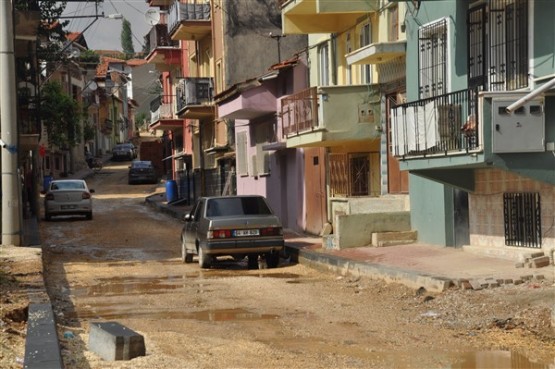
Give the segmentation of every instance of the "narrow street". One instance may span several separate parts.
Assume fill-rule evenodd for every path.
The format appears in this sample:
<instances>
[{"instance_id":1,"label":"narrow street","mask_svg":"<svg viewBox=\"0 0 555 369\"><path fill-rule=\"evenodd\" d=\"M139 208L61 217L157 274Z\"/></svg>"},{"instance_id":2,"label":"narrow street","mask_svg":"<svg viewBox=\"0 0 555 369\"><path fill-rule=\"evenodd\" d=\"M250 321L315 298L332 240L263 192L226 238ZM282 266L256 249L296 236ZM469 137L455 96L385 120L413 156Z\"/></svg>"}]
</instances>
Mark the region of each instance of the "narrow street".
<instances>
[{"instance_id":1,"label":"narrow street","mask_svg":"<svg viewBox=\"0 0 555 369\"><path fill-rule=\"evenodd\" d=\"M403 286L356 278L345 278L319 272L283 259L277 269L248 270L246 263L221 262L211 270L200 270L197 264L183 264L180 259L179 238L181 223L144 205L144 197L156 190L155 185L127 185L127 162L107 164L102 171L86 181L94 191L94 220L58 218L41 224L46 285L56 314L64 361L66 368L393 368L490 368L495 363L519 362L514 368L545 368L543 364L552 362L555 343L543 330L542 320L549 318L547 309L530 309L538 291L514 286L503 291L450 291L437 296L417 292ZM88 349L88 335L90 322L115 321L144 335L147 355L128 361L106 362ZM515 327L509 328L493 323L510 317ZM489 354L482 352L500 350Z\"/></svg>"}]
</instances>

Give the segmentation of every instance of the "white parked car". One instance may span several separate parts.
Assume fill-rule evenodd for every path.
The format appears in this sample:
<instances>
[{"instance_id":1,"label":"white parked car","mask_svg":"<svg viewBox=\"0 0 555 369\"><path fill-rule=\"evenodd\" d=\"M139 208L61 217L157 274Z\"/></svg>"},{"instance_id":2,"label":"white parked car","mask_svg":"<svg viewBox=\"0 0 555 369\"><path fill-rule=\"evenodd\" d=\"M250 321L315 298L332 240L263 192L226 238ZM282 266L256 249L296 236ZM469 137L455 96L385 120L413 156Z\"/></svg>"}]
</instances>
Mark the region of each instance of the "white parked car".
<instances>
[{"instance_id":1,"label":"white parked car","mask_svg":"<svg viewBox=\"0 0 555 369\"><path fill-rule=\"evenodd\" d=\"M44 208L45 220L49 221L53 216L70 215L84 215L87 219L91 220L93 216L92 202L92 198L91 194L94 193L94 189L89 189L85 181L78 179L65 179L63 180L53 180L49 185L44 198Z\"/></svg>"}]
</instances>

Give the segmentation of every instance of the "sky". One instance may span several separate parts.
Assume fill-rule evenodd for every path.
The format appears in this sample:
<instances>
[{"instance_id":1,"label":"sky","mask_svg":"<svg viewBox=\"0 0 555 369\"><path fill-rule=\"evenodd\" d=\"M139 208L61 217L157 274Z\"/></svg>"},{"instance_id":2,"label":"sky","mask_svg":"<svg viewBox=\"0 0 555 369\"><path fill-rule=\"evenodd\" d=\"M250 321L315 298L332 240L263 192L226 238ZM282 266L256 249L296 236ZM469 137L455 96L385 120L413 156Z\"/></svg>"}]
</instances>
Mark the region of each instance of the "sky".
<instances>
[{"instance_id":1,"label":"sky","mask_svg":"<svg viewBox=\"0 0 555 369\"><path fill-rule=\"evenodd\" d=\"M72 32L84 32L85 39L89 48L93 50L122 50L120 37L122 28L122 19L104 19L101 17L95 20L96 9L94 1L82 1L76 2L69 0L65 11L63 17L82 17L63 19L71 21L65 29ZM118 13L123 15L130 23L133 36L134 51L139 52L143 50L144 37L150 30L152 26L146 23L144 15L149 6L146 0L104 0L104 3L99 3L98 8L99 15L103 14L108 15ZM83 16L94 16L89 18L83 18Z\"/></svg>"}]
</instances>

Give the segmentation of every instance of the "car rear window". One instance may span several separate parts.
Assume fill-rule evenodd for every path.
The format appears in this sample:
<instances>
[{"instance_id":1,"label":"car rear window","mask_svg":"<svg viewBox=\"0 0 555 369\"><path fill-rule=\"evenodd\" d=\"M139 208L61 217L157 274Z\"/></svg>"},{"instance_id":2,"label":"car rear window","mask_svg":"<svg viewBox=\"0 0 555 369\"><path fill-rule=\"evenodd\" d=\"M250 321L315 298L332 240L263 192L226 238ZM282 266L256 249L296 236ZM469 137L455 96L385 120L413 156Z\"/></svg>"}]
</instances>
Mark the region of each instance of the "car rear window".
<instances>
[{"instance_id":1,"label":"car rear window","mask_svg":"<svg viewBox=\"0 0 555 369\"><path fill-rule=\"evenodd\" d=\"M231 197L230 198L210 199L207 203L207 217L231 216L252 215L268 215L273 214L262 197L239 197L235 198Z\"/></svg>"},{"instance_id":2,"label":"car rear window","mask_svg":"<svg viewBox=\"0 0 555 369\"><path fill-rule=\"evenodd\" d=\"M51 185L52 190L65 189L84 189L85 187L84 183L82 182L53 182Z\"/></svg>"},{"instance_id":3,"label":"car rear window","mask_svg":"<svg viewBox=\"0 0 555 369\"><path fill-rule=\"evenodd\" d=\"M144 162L133 162L132 164L133 168L148 168L152 166L151 162L147 162L143 161Z\"/></svg>"}]
</instances>

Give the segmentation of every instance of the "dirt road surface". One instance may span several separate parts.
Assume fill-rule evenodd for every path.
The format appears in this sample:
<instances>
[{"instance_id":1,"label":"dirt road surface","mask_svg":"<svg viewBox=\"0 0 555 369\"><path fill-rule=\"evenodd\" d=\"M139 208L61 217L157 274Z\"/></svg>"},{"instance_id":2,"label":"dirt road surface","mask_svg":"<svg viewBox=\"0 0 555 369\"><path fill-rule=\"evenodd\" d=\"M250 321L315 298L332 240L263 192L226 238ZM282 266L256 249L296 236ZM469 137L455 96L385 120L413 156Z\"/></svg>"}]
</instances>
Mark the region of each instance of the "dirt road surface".
<instances>
[{"instance_id":1,"label":"dirt road surface","mask_svg":"<svg viewBox=\"0 0 555 369\"><path fill-rule=\"evenodd\" d=\"M554 298L553 287L537 282L478 291L451 290L437 295L375 280L344 277L323 273L282 259L277 269L248 270L245 262L236 263L224 261L211 270L200 270L197 264L184 264L180 262L179 235L181 223L144 205L145 196L157 190L151 185L126 185L127 163L110 164L87 183L95 190L93 220L62 219L41 223L46 284L57 317L64 361L67 368L407 368L544 368L555 363L555 335L550 324L550 313ZM143 335L146 343L146 356L127 361L106 362L87 347L90 322L115 321Z\"/></svg>"}]
</instances>

